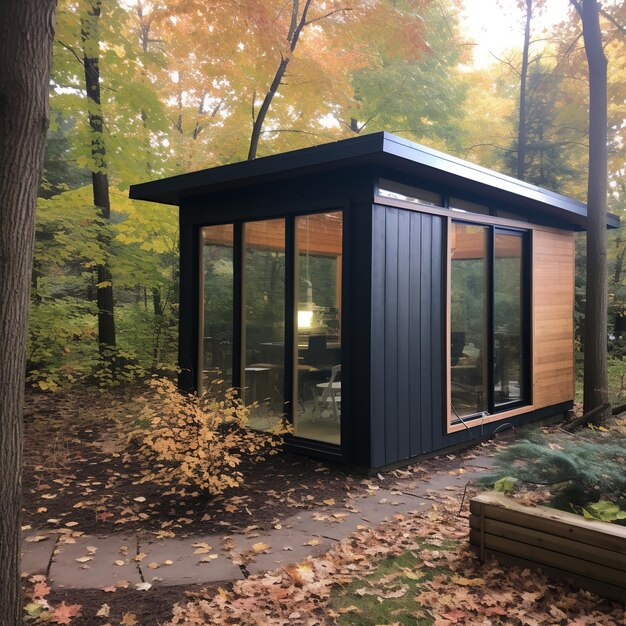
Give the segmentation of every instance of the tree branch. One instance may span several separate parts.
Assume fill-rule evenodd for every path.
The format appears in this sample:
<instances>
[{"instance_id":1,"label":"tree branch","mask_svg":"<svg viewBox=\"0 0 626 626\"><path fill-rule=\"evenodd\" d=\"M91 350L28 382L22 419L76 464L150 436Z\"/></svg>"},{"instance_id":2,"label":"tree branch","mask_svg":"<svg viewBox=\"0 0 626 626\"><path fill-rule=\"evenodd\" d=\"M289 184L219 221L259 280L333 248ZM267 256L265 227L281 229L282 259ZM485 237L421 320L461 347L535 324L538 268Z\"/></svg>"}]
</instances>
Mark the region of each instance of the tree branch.
<instances>
[{"instance_id":1,"label":"tree branch","mask_svg":"<svg viewBox=\"0 0 626 626\"><path fill-rule=\"evenodd\" d=\"M318 17L312 19L305 22L305 26L332 16L334 14L351 11L353 8L348 7L344 8L336 9Z\"/></svg>"},{"instance_id":2,"label":"tree branch","mask_svg":"<svg viewBox=\"0 0 626 626\"><path fill-rule=\"evenodd\" d=\"M84 67L84 61L76 52L72 47L59 40L57 40L59 44L73 54L80 64Z\"/></svg>"},{"instance_id":3,"label":"tree branch","mask_svg":"<svg viewBox=\"0 0 626 626\"><path fill-rule=\"evenodd\" d=\"M489 54L495 58L498 61L508 66L519 76L521 76L521 74L519 70L509 61L502 59L497 56L491 51L489 51Z\"/></svg>"},{"instance_id":4,"label":"tree branch","mask_svg":"<svg viewBox=\"0 0 626 626\"><path fill-rule=\"evenodd\" d=\"M617 30L626 35L626 27L618 23L615 18L605 11L604 9L600 8L600 14L603 16L613 24L617 29Z\"/></svg>"}]
</instances>

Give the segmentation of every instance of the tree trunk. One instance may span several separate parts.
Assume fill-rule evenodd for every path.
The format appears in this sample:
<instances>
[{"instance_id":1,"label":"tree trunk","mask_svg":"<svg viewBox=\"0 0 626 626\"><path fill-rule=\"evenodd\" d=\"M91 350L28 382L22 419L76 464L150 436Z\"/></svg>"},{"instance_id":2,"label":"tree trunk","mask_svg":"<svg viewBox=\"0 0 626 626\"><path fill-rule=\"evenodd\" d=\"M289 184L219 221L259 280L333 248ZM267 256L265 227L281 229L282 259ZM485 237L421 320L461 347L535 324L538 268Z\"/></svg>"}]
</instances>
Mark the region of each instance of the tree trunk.
<instances>
[{"instance_id":1,"label":"tree trunk","mask_svg":"<svg viewBox=\"0 0 626 626\"><path fill-rule=\"evenodd\" d=\"M312 0L306 0L302 14L299 18L299 0L292 0L292 10L291 23L287 39L290 43L288 56L282 56L269 89L265 96L256 118L253 119L253 126L250 143L248 156L248 160L252 160L256 158L258 145L264 122L274 97L280 85L290 61L291 57L295 50L301 33L303 29L307 24L307 14Z\"/></svg>"},{"instance_id":2,"label":"tree trunk","mask_svg":"<svg viewBox=\"0 0 626 626\"><path fill-rule=\"evenodd\" d=\"M517 178L520 180L525 180L525 166L527 142L526 101L526 91L529 60L530 32L530 27L532 15L532 4L533 0L526 0L526 13L524 39L522 58L522 65L520 75L519 118L518 123L517 158Z\"/></svg>"},{"instance_id":3,"label":"tree trunk","mask_svg":"<svg viewBox=\"0 0 626 626\"><path fill-rule=\"evenodd\" d=\"M607 60L603 52L602 37L599 20L600 8L597 0L575 0L574 5L581 16L584 43L589 69L589 160L587 206L588 213L587 228L587 258L584 345L584 413L608 403L607 346L608 271L607 266L607 196L608 162L607 137Z\"/></svg>"},{"instance_id":4,"label":"tree trunk","mask_svg":"<svg viewBox=\"0 0 626 626\"><path fill-rule=\"evenodd\" d=\"M99 33L99 21L101 13L101 0L91 0L87 12L81 19L81 35L83 44L84 58L85 84L88 102L89 124L91 131L92 181L94 205L99 208L100 215L106 228L110 219L110 204L106 157L106 149L104 141L100 86L99 53L100 40ZM97 267L98 288L97 293L99 346L100 354L105 354L116 345L112 280L109 265L106 261ZM110 247L110 236L104 233L99 239L104 251L107 255Z\"/></svg>"},{"instance_id":5,"label":"tree trunk","mask_svg":"<svg viewBox=\"0 0 626 626\"><path fill-rule=\"evenodd\" d=\"M48 117L48 94L52 43L54 35L54 0L27 2L20 0L1 0L0 5L0 367L0 568L0 626L15 626L22 623L20 560L22 433L27 326L35 226L35 207L38 187L43 165Z\"/></svg>"}]
</instances>

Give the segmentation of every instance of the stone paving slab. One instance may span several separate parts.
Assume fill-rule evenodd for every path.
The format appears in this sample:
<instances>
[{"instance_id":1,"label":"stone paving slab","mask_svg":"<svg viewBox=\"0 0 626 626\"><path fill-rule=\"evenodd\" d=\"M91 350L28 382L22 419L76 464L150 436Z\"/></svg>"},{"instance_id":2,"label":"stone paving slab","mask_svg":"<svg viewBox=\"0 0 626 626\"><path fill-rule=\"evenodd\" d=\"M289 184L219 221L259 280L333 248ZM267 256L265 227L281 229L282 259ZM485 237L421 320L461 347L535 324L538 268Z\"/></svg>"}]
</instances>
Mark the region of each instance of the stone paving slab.
<instances>
[{"instance_id":1,"label":"stone paving slab","mask_svg":"<svg viewBox=\"0 0 626 626\"><path fill-rule=\"evenodd\" d=\"M338 509L319 511L307 511L287 519L283 522L283 526L316 537L323 537L339 541L352 533L360 526L366 526L365 522L359 514L355 512L351 512L347 509Z\"/></svg>"},{"instance_id":2,"label":"stone paving slab","mask_svg":"<svg viewBox=\"0 0 626 626\"><path fill-rule=\"evenodd\" d=\"M244 578L240 568L231 561L227 553L222 547L223 536L217 535L210 536L149 542L139 542L139 552L142 557L139 566L145 581L157 585L179 585L225 581Z\"/></svg>"},{"instance_id":3,"label":"stone paving slab","mask_svg":"<svg viewBox=\"0 0 626 626\"><path fill-rule=\"evenodd\" d=\"M462 460L463 467L471 467L479 469L490 469L496 465L496 461L495 457L489 456L481 456L472 459Z\"/></svg>"},{"instance_id":4,"label":"stone paving slab","mask_svg":"<svg viewBox=\"0 0 626 626\"><path fill-rule=\"evenodd\" d=\"M425 499L417 497L411 494L408 495L397 490L378 489L373 495L356 499L353 502L353 506L360 516L362 520L375 524L379 523L386 519L391 518L397 514L426 510L430 507L429 502Z\"/></svg>"},{"instance_id":5,"label":"stone paving slab","mask_svg":"<svg viewBox=\"0 0 626 626\"><path fill-rule=\"evenodd\" d=\"M137 543L135 537L121 537L115 536L105 537L83 536L76 539L75 543L58 543L53 558L49 576L54 588L101 588L113 585L118 581L127 581L132 585L142 582L137 564L135 560ZM76 560L89 558L90 560L82 562Z\"/></svg>"},{"instance_id":6,"label":"stone paving slab","mask_svg":"<svg viewBox=\"0 0 626 626\"><path fill-rule=\"evenodd\" d=\"M46 574L55 546L57 537L51 534L48 539L38 542L23 542L21 556L21 568L22 576L31 576L37 574Z\"/></svg>"},{"instance_id":7,"label":"stone paving slab","mask_svg":"<svg viewBox=\"0 0 626 626\"><path fill-rule=\"evenodd\" d=\"M449 487L463 487L474 479L474 473L467 472L453 475L445 474L435 474L427 481L397 482L394 487L406 494L431 499L435 499L441 501L446 499L447 493Z\"/></svg>"},{"instance_id":8,"label":"stone paving slab","mask_svg":"<svg viewBox=\"0 0 626 626\"><path fill-rule=\"evenodd\" d=\"M326 553L337 542L333 540L318 536L314 536L309 533L283 528L264 536L245 541L235 540L236 550L249 549L256 543L262 542L271 547L267 550L254 555L252 560L245 565L247 572L254 573L270 570L305 560L309 556L316 556Z\"/></svg>"}]
</instances>

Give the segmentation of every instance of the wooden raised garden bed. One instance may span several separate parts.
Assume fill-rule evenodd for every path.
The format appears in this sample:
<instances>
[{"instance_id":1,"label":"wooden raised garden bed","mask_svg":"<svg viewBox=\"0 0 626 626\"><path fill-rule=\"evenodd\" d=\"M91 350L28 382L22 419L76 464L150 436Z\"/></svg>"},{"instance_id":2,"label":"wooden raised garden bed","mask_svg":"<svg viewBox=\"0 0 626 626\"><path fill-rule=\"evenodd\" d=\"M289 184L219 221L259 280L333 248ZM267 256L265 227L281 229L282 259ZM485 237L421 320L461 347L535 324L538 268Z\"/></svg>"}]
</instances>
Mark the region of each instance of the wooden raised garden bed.
<instances>
[{"instance_id":1,"label":"wooden raised garden bed","mask_svg":"<svg viewBox=\"0 0 626 626\"><path fill-rule=\"evenodd\" d=\"M482 561L489 554L506 564L515 564L527 567L541 567L544 572L605 597L626 601L626 527L599 521L591 521L577 515L541 506L532 507L524 505L497 493L493 492L479 495L470 501L470 542L477 550Z\"/></svg>"}]
</instances>

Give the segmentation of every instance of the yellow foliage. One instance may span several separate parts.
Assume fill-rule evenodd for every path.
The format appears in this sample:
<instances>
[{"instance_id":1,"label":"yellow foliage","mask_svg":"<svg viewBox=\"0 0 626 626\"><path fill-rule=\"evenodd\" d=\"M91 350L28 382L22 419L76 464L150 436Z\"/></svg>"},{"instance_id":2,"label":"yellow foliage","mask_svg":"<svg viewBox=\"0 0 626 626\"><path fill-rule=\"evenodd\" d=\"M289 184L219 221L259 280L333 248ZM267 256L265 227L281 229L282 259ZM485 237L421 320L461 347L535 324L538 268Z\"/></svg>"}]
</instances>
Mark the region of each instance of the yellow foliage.
<instances>
[{"instance_id":1,"label":"yellow foliage","mask_svg":"<svg viewBox=\"0 0 626 626\"><path fill-rule=\"evenodd\" d=\"M155 377L148 381L149 392L140 398L138 410L124 428L125 437L130 449L141 457L145 465L141 482L151 482L171 488L172 492L184 494L189 487L198 488L211 494L219 494L228 488L240 486L245 479L239 468L245 457L257 461L264 460L266 455L276 454L288 429L285 424L279 424L269 432L260 432L248 428L249 408L244 405L233 388L220 395L209 393L202 397L180 392L171 380Z\"/></svg>"}]
</instances>

